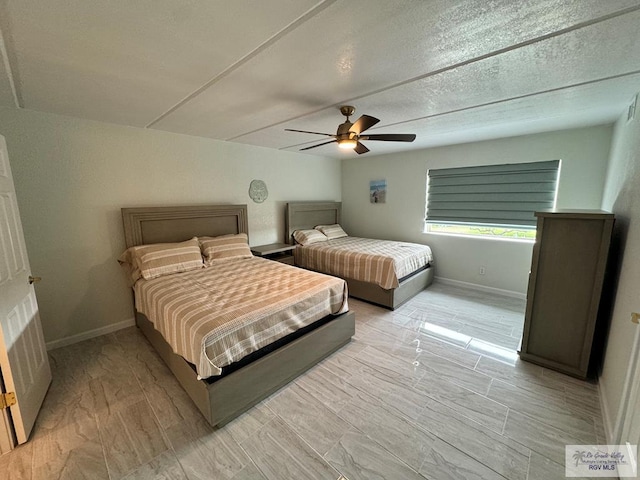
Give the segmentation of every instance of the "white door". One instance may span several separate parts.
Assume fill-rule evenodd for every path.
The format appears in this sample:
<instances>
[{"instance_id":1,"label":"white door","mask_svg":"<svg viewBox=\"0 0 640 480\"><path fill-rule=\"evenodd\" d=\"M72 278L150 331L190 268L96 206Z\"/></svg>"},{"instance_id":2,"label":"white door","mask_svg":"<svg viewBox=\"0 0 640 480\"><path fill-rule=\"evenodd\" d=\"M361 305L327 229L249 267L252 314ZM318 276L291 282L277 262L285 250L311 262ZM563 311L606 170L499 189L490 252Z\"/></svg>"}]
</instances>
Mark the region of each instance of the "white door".
<instances>
[{"instance_id":1,"label":"white door","mask_svg":"<svg viewBox=\"0 0 640 480\"><path fill-rule=\"evenodd\" d=\"M631 389L623 422L621 438L621 445L629 445L629 457L636 455L636 458L632 460L635 464L636 468L636 473L640 473L640 469L638 469L638 455L637 451L633 446L640 445L640 331L636 331L634 353L631 368L632 368L631 383Z\"/></svg>"},{"instance_id":2,"label":"white door","mask_svg":"<svg viewBox=\"0 0 640 480\"><path fill-rule=\"evenodd\" d=\"M16 403L9 407L10 417L12 421L18 444L26 442L33 427L37 415L51 380L51 374L39 316L39 312L34 289L30 281L30 270L5 140L0 135L0 369L6 392L15 394ZM0 420L0 428L6 430L6 421Z\"/></svg>"}]
</instances>

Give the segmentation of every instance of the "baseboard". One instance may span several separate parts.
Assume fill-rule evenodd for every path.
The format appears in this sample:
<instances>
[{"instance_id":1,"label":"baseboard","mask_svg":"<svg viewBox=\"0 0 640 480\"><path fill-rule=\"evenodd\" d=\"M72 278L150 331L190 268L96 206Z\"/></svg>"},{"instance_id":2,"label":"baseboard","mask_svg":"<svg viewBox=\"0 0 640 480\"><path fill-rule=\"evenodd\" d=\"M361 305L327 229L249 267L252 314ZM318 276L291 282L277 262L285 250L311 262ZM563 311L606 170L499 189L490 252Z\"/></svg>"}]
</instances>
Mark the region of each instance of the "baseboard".
<instances>
[{"instance_id":1,"label":"baseboard","mask_svg":"<svg viewBox=\"0 0 640 480\"><path fill-rule=\"evenodd\" d=\"M49 342L46 343L46 347L47 351L73 344L96 337L110 333L135 325L135 318L131 318L117 323L91 330L78 334Z\"/></svg>"},{"instance_id":2,"label":"baseboard","mask_svg":"<svg viewBox=\"0 0 640 480\"><path fill-rule=\"evenodd\" d=\"M603 384L598 378L598 392L600 400L601 410L602 419L606 437L605 442L607 444L617 444L618 442L614 440L613 428L613 424L611 420L611 416L606 394L605 393Z\"/></svg>"},{"instance_id":3,"label":"baseboard","mask_svg":"<svg viewBox=\"0 0 640 480\"><path fill-rule=\"evenodd\" d=\"M526 300L526 294L514 291L500 289L472 283L459 281L436 276L434 279L435 281L443 284L461 287L489 293L499 294L499 295Z\"/></svg>"}]
</instances>

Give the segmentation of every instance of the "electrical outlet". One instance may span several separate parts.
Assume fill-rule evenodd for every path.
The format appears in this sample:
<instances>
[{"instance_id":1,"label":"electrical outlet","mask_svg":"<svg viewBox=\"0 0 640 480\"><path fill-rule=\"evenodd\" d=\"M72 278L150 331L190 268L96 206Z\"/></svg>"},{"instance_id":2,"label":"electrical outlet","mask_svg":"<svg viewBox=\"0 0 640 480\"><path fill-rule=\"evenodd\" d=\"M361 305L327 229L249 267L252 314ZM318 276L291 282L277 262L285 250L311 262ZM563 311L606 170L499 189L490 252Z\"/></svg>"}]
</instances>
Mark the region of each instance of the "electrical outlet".
<instances>
[{"instance_id":1,"label":"electrical outlet","mask_svg":"<svg viewBox=\"0 0 640 480\"><path fill-rule=\"evenodd\" d=\"M479 275L485 275L486 271L486 267L484 266L480 266L479 269Z\"/></svg>"}]
</instances>

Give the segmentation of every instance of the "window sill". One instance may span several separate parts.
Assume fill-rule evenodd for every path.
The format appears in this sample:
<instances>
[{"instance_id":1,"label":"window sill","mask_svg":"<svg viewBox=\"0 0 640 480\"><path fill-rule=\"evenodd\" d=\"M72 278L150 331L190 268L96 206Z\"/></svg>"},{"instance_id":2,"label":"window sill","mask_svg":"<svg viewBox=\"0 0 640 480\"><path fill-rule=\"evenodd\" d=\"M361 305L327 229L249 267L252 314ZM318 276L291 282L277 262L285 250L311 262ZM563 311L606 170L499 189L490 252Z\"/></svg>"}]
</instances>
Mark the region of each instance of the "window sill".
<instances>
[{"instance_id":1,"label":"window sill","mask_svg":"<svg viewBox=\"0 0 640 480\"><path fill-rule=\"evenodd\" d=\"M511 242L529 244L534 244L536 240L532 239L513 238L505 237L494 236L474 235L470 235L450 233L438 232L434 232L423 230L422 234L429 235L448 237L453 237L469 239L487 240L494 241Z\"/></svg>"}]
</instances>

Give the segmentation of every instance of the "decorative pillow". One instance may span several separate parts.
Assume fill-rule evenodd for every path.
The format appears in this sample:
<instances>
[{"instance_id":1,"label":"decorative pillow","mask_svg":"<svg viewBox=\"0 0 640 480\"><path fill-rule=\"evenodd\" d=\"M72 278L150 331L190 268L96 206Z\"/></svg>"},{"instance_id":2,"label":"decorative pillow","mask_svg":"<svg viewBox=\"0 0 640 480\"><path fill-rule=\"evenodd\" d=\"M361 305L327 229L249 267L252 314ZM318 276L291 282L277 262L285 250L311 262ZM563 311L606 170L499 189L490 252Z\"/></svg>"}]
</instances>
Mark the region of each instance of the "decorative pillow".
<instances>
[{"instance_id":1,"label":"decorative pillow","mask_svg":"<svg viewBox=\"0 0 640 480\"><path fill-rule=\"evenodd\" d=\"M292 234L297 243L304 246L307 245L320 242L327 241L328 239L323 233L317 230L313 229L306 230L297 230Z\"/></svg>"},{"instance_id":2,"label":"decorative pillow","mask_svg":"<svg viewBox=\"0 0 640 480\"><path fill-rule=\"evenodd\" d=\"M329 239L334 239L348 236L346 232L342 228L338 223L333 225L319 225L314 228L321 232Z\"/></svg>"},{"instance_id":3,"label":"decorative pillow","mask_svg":"<svg viewBox=\"0 0 640 480\"><path fill-rule=\"evenodd\" d=\"M204 267L197 237L180 243L153 244L130 247L119 259L120 263L128 264L132 279L134 282L140 277L134 278L138 275L145 279L150 279L165 275L198 269Z\"/></svg>"},{"instance_id":4,"label":"decorative pillow","mask_svg":"<svg viewBox=\"0 0 640 480\"><path fill-rule=\"evenodd\" d=\"M200 246L205 260L205 264L209 266L217 259L237 257L244 258L253 256L248 244L248 237L246 233L232 234L213 237L199 237Z\"/></svg>"}]
</instances>

